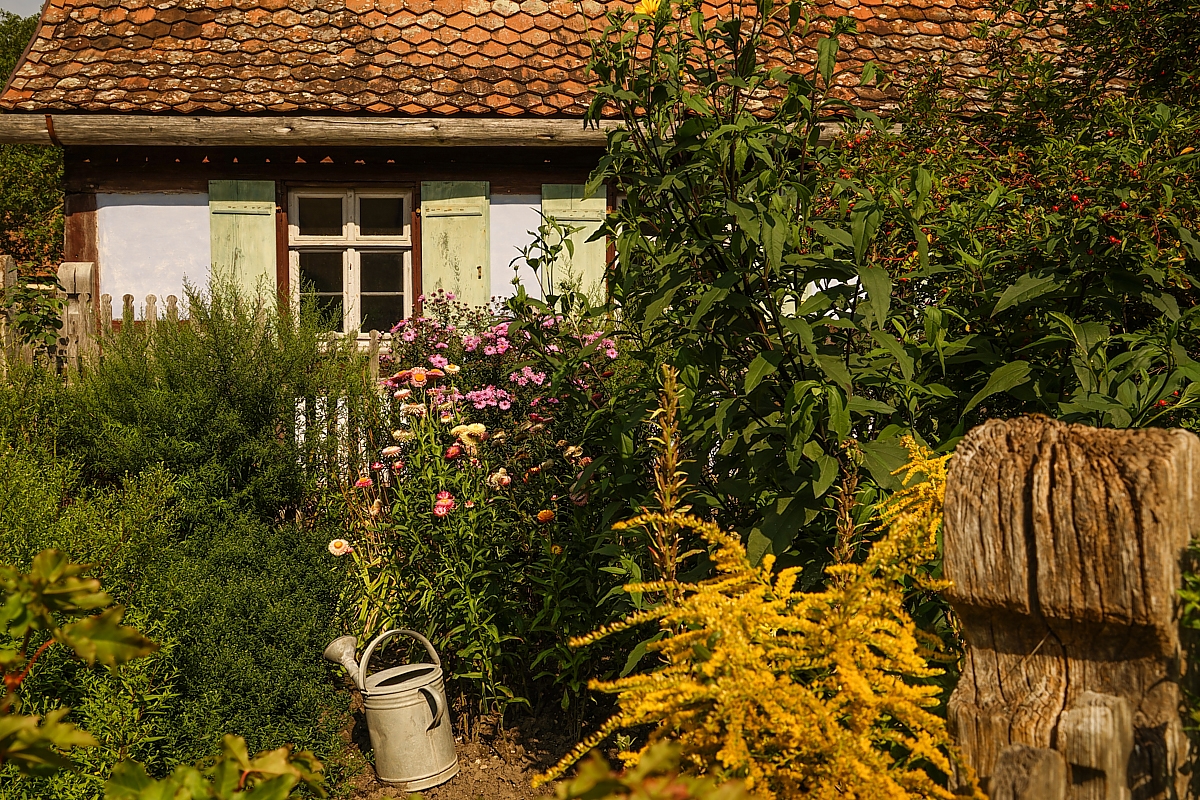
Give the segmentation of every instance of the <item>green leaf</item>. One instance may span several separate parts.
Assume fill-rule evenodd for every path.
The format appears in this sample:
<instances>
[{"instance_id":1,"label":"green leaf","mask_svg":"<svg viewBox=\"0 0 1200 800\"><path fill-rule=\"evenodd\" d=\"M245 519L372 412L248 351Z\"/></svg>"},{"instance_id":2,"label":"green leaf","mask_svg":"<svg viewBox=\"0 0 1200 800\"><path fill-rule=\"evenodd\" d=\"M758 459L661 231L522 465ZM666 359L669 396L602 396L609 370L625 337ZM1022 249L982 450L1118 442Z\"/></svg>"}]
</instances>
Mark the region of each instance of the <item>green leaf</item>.
<instances>
[{"instance_id":1,"label":"green leaf","mask_svg":"<svg viewBox=\"0 0 1200 800\"><path fill-rule=\"evenodd\" d=\"M145 637L135 628L119 625L124 613L124 606L114 606L101 614L85 618L64 628L61 635L61 641L72 649L89 664L98 662L106 666L113 667L147 655L157 650L158 645Z\"/></svg>"},{"instance_id":2,"label":"green leaf","mask_svg":"<svg viewBox=\"0 0 1200 800\"><path fill-rule=\"evenodd\" d=\"M781 353L777 351L765 351L758 354L751 363L746 375L744 386L744 392L748 394L761 383L764 378L776 371L782 357Z\"/></svg>"},{"instance_id":3,"label":"green leaf","mask_svg":"<svg viewBox=\"0 0 1200 800\"><path fill-rule=\"evenodd\" d=\"M839 465L837 459L823 453L815 460L816 469L813 484L814 497L818 498L822 497L836 479L839 471Z\"/></svg>"},{"instance_id":4,"label":"green leaf","mask_svg":"<svg viewBox=\"0 0 1200 800\"><path fill-rule=\"evenodd\" d=\"M892 284L890 276L886 270L880 267L872 266L858 267L858 274L861 282L871 302L871 308L876 321L877 327L882 328L886 321L890 308Z\"/></svg>"},{"instance_id":5,"label":"green leaf","mask_svg":"<svg viewBox=\"0 0 1200 800\"><path fill-rule=\"evenodd\" d=\"M839 440L847 438L850 432L850 422L849 411L841 394L836 387L826 387L826 394L829 411L829 424L832 431L838 436Z\"/></svg>"},{"instance_id":6,"label":"green leaf","mask_svg":"<svg viewBox=\"0 0 1200 800\"><path fill-rule=\"evenodd\" d=\"M818 56L818 70L827 88L831 87L839 48L839 41L833 37L823 37L818 42L817 48Z\"/></svg>"},{"instance_id":7,"label":"green leaf","mask_svg":"<svg viewBox=\"0 0 1200 800\"><path fill-rule=\"evenodd\" d=\"M850 400L848 408L851 412L859 414L863 416L869 416L875 414L890 414L895 413L896 408L884 402L855 395Z\"/></svg>"},{"instance_id":8,"label":"green leaf","mask_svg":"<svg viewBox=\"0 0 1200 800\"><path fill-rule=\"evenodd\" d=\"M1036 276L1026 273L1004 291L992 311L990 316L994 317L999 313L1019 303L1028 301L1059 288L1061 284L1051 275Z\"/></svg>"},{"instance_id":9,"label":"green leaf","mask_svg":"<svg viewBox=\"0 0 1200 800\"><path fill-rule=\"evenodd\" d=\"M973 409L983 400L994 394L1007 391L1025 383L1029 380L1030 366L1027 361L1016 361L1003 365L994 371L983 388L973 396L964 409L964 415Z\"/></svg>"},{"instance_id":10,"label":"green leaf","mask_svg":"<svg viewBox=\"0 0 1200 800\"><path fill-rule=\"evenodd\" d=\"M849 393L851 389L851 379L850 374L844 362L839 357L822 355L814 355L814 360L818 366L830 379Z\"/></svg>"},{"instance_id":11,"label":"green leaf","mask_svg":"<svg viewBox=\"0 0 1200 800\"><path fill-rule=\"evenodd\" d=\"M631 673L637 666L648 650L648 645L661 639L666 633L660 631L651 637L640 642L631 650L621 671L619 677L625 677Z\"/></svg>"},{"instance_id":12,"label":"green leaf","mask_svg":"<svg viewBox=\"0 0 1200 800\"><path fill-rule=\"evenodd\" d=\"M874 481L882 488L889 491L895 491L901 488L901 482L898 476L892 474L907 463L909 456L907 449L896 440L892 439L870 442L861 442L860 446L864 455L864 464Z\"/></svg>"},{"instance_id":13,"label":"green leaf","mask_svg":"<svg viewBox=\"0 0 1200 800\"><path fill-rule=\"evenodd\" d=\"M145 795L147 790L156 785L156 781L152 779L141 765L132 761L122 761L115 766L108 781L105 786L105 800L141 800Z\"/></svg>"},{"instance_id":14,"label":"green leaf","mask_svg":"<svg viewBox=\"0 0 1200 800\"><path fill-rule=\"evenodd\" d=\"M881 329L873 329L870 333L871 338L891 355L896 361L900 368L901 373L906 381L912 380L914 365L913 359L905 350L903 346L897 339L887 332Z\"/></svg>"}]
</instances>

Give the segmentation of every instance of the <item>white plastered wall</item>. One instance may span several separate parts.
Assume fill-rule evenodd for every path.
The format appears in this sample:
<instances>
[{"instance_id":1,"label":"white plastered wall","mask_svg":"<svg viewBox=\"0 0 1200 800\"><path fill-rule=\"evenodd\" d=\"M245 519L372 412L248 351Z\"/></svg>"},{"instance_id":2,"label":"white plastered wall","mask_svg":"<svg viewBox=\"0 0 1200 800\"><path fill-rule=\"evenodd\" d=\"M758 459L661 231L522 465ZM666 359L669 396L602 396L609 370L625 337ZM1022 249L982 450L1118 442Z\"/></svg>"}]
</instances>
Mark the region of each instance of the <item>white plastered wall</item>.
<instances>
[{"instance_id":1,"label":"white plastered wall","mask_svg":"<svg viewBox=\"0 0 1200 800\"><path fill-rule=\"evenodd\" d=\"M146 295L155 294L161 314L167 296L174 295L183 301L185 280L198 288L206 288L210 272L210 244L208 198L207 193L98 193L97 198L97 243L101 293L112 295L114 312L119 316L122 295L133 294L140 319Z\"/></svg>"},{"instance_id":2,"label":"white plastered wall","mask_svg":"<svg viewBox=\"0 0 1200 800\"><path fill-rule=\"evenodd\" d=\"M513 284L514 272L511 262L520 256L523 249L533 242L537 230L541 221L541 194L523 195L492 194L490 200L491 295L497 298L507 298L516 292ZM514 275L532 298L542 299L542 291L535 273L521 260Z\"/></svg>"}]
</instances>

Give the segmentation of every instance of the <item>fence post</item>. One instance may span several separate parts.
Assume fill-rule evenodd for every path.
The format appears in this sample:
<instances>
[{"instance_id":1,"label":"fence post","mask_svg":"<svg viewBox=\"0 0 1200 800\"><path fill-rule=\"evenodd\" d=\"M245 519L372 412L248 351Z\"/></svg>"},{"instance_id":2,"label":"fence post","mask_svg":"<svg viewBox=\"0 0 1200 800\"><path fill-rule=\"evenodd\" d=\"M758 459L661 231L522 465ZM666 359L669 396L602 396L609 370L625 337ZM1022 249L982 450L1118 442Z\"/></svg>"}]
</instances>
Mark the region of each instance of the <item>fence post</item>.
<instances>
[{"instance_id":1,"label":"fence post","mask_svg":"<svg viewBox=\"0 0 1200 800\"><path fill-rule=\"evenodd\" d=\"M15 286L17 279L17 269L15 259L8 255L0 255L0 305L4 306L0 311L0 366L1 374L6 374L8 362L15 356L15 337L8 322L7 304L9 300L11 288Z\"/></svg>"},{"instance_id":2,"label":"fence post","mask_svg":"<svg viewBox=\"0 0 1200 800\"><path fill-rule=\"evenodd\" d=\"M174 295L168 295L166 299L166 307L165 316L167 321L172 324L177 324L179 320L178 313L178 298Z\"/></svg>"},{"instance_id":3,"label":"fence post","mask_svg":"<svg viewBox=\"0 0 1200 800\"><path fill-rule=\"evenodd\" d=\"M101 294L100 314L101 332L106 335L112 333L113 323L112 298L110 294Z\"/></svg>"},{"instance_id":4,"label":"fence post","mask_svg":"<svg viewBox=\"0 0 1200 800\"><path fill-rule=\"evenodd\" d=\"M369 335L368 362L369 376L373 386L377 384L379 379L380 361L380 332L376 330L372 330Z\"/></svg>"},{"instance_id":5,"label":"fence post","mask_svg":"<svg viewBox=\"0 0 1200 800\"><path fill-rule=\"evenodd\" d=\"M147 327L155 325L158 321L157 298L154 294L147 294L145 301L145 305L144 320Z\"/></svg>"},{"instance_id":6,"label":"fence post","mask_svg":"<svg viewBox=\"0 0 1200 800\"><path fill-rule=\"evenodd\" d=\"M131 294L124 294L122 298L123 302L122 313L122 327L131 325L135 320L134 296Z\"/></svg>"},{"instance_id":7,"label":"fence post","mask_svg":"<svg viewBox=\"0 0 1200 800\"><path fill-rule=\"evenodd\" d=\"M66 297L66 301L63 311L63 322L60 350L66 363L77 370L95 354L97 345L92 289L94 262L63 262L58 271L58 278Z\"/></svg>"},{"instance_id":8,"label":"fence post","mask_svg":"<svg viewBox=\"0 0 1200 800\"><path fill-rule=\"evenodd\" d=\"M963 672L947 708L964 755L993 798L1056 800L1128 800L1131 788L1140 800L1188 796L1189 745L1180 716L1190 671L1181 641L1179 591L1186 549L1200 529L1200 439L1184 430L1101 430L1034 417L984 423L965 436L951 463L945 500L944 569L953 586L946 594L962 623L966 649Z\"/></svg>"}]
</instances>

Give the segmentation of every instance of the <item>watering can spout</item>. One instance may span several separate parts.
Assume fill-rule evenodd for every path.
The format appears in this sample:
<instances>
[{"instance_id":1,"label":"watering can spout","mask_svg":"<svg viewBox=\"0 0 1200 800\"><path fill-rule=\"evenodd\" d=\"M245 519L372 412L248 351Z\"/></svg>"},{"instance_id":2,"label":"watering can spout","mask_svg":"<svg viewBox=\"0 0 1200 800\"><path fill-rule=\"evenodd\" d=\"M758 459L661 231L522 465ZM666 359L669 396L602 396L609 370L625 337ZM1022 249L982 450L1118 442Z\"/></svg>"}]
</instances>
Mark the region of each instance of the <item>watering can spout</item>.
<instances>
[{"instance_id":1,"label":"watering can spout","mask_svg":"<svg viewBox=\"0 0 1200 800\"><path fill-rule=\"evenodd\" d=\"M327 660L341 665L345 668L357 687L361 690L364 688L360 669L355 657L356 640L354 636L347 635L334 640L325 648L323 655Z\"/></svg>"}]
</instances>

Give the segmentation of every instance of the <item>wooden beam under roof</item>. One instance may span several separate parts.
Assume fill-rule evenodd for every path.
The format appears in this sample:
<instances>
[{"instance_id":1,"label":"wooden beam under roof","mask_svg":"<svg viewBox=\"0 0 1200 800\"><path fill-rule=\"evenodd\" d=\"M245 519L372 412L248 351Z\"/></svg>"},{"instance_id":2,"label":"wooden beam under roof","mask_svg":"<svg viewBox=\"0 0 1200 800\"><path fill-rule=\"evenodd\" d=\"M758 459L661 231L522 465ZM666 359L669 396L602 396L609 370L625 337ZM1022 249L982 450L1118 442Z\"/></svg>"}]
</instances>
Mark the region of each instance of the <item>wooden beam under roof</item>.
<instances>
[{"instance_id":1,"label":"wooden beam under roof","mask_svg":"<svg viewBox=\"0 0 1200 800\"><path fill-rule=\"evenodd\" d=\"M400 118L345 116L246 117L242 116L164 116L105 114L52 114L11 112L0 114L0 144L32 144L68 146L471 146L526 147L530 146L605 147L607 132L621 125L617 120L603 120L596 126L585 127L582 119L544 118ZM842 129L839 122L822 122L820 140L826 144Z\"/></svg>"},{"instance_id":2,"label":"wooden beam under roof","mask_svg":"<svg viewBox=\"0 0 1200 800\"><path fill-rule=\"evenodd\" d=\"M10 112L0 115L0 143L72 146L89 145L191 146L371 146L406 145L475 146L605 146L607 132L619 123L603 120L598 127L585 127L581 119L480 118L402 118L311 116L283 117L194 116L180 117L109 114L51 114Z\"/></svg>"}]
</instances>

